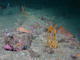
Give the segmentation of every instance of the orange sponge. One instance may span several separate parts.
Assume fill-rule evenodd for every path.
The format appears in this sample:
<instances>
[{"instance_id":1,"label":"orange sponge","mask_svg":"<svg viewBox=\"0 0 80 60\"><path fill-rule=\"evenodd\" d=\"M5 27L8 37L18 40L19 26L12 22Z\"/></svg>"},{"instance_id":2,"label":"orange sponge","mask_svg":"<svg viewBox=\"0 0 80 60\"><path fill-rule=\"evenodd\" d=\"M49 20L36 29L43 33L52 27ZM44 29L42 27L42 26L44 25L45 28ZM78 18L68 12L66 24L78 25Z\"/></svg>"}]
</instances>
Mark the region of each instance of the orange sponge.
<instances>
[{"instance_id":1,"label":"orange sponge","mask_svg":"<svg viewBox=\"0 0 80 60\"><path fill-rule=\"evenodd\" d=\"M17 31L22 32L31 33L31 31L29 31L22 27L17 28Z\"/></svg>"}]
</instances>

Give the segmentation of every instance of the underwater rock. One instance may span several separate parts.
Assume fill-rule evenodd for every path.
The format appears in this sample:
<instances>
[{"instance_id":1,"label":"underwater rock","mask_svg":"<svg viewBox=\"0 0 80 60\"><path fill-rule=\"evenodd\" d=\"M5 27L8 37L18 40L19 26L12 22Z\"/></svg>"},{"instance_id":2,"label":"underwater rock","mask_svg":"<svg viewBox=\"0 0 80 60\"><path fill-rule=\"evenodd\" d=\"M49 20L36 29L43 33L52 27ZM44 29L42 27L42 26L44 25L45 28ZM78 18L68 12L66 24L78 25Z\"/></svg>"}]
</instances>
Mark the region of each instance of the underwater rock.
<instances>
[{"instance_id":1,"label":"underwater rock","mask_svg":"<svg viewBox=\"0 0 80 60\"><path fill-rule=\"evenodd\" d=\"M6 49L11 50L12 48L8 45L10 44L5 44L4 49Z\"/></svg>"},{"instance_id":2,"label":"underwater rock","mask_svg":"<svg viewBox=\"0 0 80 60\"><path fill-rule=\"evenodd\" d=\"M72 60L77 60L78 59L77 56L73 56L71 55Z\"/></svg>"},{"instance_id":3,"label":"underwater rock","mask_svg":"<svg viewBox=\"0 0 80 60\"><path fill-rule=\"evenodd\" d=\"M27 45L23 47L22 50L27 50Z\"/></svg>"},{"instance_id":4,"label":"underwater rock","mask_svg":"<svg viewBox=\"0 0 80 60\"><path fill-rule=\"evenodd\" d=\"M27 47L28 49L31 45L31 43L33 39L33 35L29 33L23 33L19 34L18 31L13 31L15 32L11 32L13 33L7 36L7 34L5 38L4 41L5 39L4 44L5 42L4 49L5 49L13 51L16 51L27 50Z\"/></svg>"},{"instance_id":5,"label":"underwater rock","mask_svg":"<svg viewBox=\"0 0 80 60\"><path fill-rule=\"evenodd\" d=\"M61 26L56 29L56 33L61 33L62 36L64 34L66 38L69 37L73 37L73 35L69 32L67 32L63 26Z\"/></svg>"}]
</instances>

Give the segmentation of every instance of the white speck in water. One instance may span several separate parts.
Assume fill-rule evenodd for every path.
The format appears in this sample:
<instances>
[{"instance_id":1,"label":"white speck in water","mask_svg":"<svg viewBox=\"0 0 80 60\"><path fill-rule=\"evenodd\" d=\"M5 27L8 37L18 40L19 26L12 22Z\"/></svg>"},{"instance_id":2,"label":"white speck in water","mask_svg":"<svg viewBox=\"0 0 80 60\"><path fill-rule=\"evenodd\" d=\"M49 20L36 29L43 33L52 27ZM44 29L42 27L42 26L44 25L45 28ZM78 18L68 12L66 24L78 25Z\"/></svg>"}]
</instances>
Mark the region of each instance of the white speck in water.
<instances>
[{"instance_id":1,"label":"white speck in water","mask_svg":"<svg viewBox=\"0 0 80 60\"><path fill-rule=\"evenodd\" d=\"M67 55L69 55L68 53Z\"/></svg>"},{"instance_id":2,"label":"white speck in water","mask_svg":"<svg viewBox=\"0 0 80 60\"><path fill-rule=\"evenodd\" d=\"M43 58L44 58L44 57L43 56Z\"/></svg>"},{"instance_id":3,"label":"white speck in water","mask_svg":"<svg viewBox=\"0 0 80 60\"><path fill-rule=\"evenodd\" d=\"M6 28L5 30L7 30Z\"/></svg>"},{"instance_id":4,"label":"white speck in water","mask_svg":"<svg viewBox=\"0 0 80 60\"><path fill-rule=\"evenodd\" d=\"M55 56L56 56L56 55L55 54Z\"/></svg>"},{"instance_id":5,"label":"white speck in water","mask_svg":"<svg viewBox=\"0 0 80 60\"><path fill-rule=\"evenodd\" d=\"M37 58L34 58L34 60L37 60Z\"/></svg>"},{"instance_id":6,"label":"white speck in water","mask_svg":"<svg viewBox=\"0 0 80 60\"><path fill-rule=\"evenodd\" d=\"M18 56L18 54L15 55Z\"/></svg>"},{"instance_id":7,"label":"white speck in water","mask_svg":"<svg viewBox=\"0 0 80 60\"><path fill-rule=\"evenodd\" d=\"M4 55L3 56L4 58Z\"/></svg>"},{"instance_id":8,"label":"white speck in water","mask_svg":"<svg viewBox=\"0 0 80 60\"><path fill-rule=\"evenodd\" d=\"M9 33L7 33L7 36L11 34Z\"/></svg>"},{"instance_id":9,"label":"white speck in water","mask_svg":"<svg viewBox=\"0 0 80 60\"><path fill-rule=\"evenodd\" d=\"M2 55L1 58L3 58Z\"/></svg>"},{"instance_id":10,"label":"white speck in water","mask_svg":"<svg viewBox=\"0 0 80 60\"><path fill-rule=\"evenodd\" d=\"M30 55L27 55L28 58Z\"/></svg>"},{"instance_id":11,"label":"white speck in water","mask_svg":"<svg viewBox=\"0 0 80 60\"><path fill-rule=\"evenodd\" d=\"M21 53L21 55L24 55L24 53Z\"/></svg>"}]
</instances>

